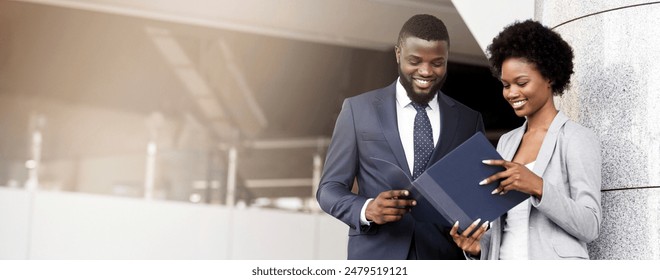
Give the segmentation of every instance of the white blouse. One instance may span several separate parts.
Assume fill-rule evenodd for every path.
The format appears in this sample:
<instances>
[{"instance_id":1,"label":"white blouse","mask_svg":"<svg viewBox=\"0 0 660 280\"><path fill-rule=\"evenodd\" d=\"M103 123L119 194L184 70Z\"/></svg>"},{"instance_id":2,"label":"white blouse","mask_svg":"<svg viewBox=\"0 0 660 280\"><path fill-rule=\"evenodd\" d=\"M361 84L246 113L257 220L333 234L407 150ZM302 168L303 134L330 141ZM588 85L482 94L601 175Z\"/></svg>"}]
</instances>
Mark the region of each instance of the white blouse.
<instances>
[{"instance_id":1,"label":"white blouse","mask_svg":"<svg viewBox=\"0 0 660 280\"><path fill-rule=\"evenodd\" d=\"M507 216L505 220L501 245L500 250L500 259L505 260L524 260L528 259L528 243L529 221L530 201L527 199L507 212ZM533 170L535 161L525 165L529 170Z\"/></svg>"}]
</instances>

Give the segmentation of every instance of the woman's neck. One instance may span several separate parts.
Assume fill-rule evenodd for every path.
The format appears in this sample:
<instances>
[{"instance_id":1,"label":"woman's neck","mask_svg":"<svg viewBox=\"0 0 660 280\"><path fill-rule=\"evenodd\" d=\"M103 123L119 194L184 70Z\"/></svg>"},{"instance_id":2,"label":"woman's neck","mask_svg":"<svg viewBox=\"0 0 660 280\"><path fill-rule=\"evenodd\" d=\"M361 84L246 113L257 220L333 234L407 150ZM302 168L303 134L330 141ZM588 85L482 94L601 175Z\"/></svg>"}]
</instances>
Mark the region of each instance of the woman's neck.
<instances>
[{"instance_id":1,"label":"woman's neck","mask_svg":"<svg viewBox=\"0 0 660 280\"><path fill-rule=\"evenodd\" d=\"M538 111L534 114L527 117L527 131L533 131L538 130L547 131L555 117L558 113L558 110L554 107L554 103L550 106L548 106Z\"/></svg>"}]
</instances>

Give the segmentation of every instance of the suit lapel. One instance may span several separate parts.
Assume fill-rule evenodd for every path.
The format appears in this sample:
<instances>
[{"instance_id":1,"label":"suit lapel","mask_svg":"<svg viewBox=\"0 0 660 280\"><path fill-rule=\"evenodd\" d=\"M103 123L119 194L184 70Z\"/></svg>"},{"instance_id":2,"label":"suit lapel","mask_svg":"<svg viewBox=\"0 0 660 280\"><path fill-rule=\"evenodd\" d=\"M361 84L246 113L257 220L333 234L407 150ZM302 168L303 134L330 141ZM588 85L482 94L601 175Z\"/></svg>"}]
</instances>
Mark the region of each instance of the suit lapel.
<instances>
[{"instance_id":1,"label":"suit lapel","mask_svg":"<svg viewBox=\"0 0 660 280\"><path fill-rule=\"evenodd\" d=\"M396 110L396 95L395 90L396 86L396 82L384 89L385 93L377 95L373 103L385 137L398 163L402 170L407 170L408 174L412 174L407 162L405 154L398 131L398 124Z\"/></svg>"},{"instance_id":2,"label":"suit lapel","mask_svg":"<svg viewBox=\"0 0 660 280\"><path fill-rule=\"evenodd\" d=\"M542 144L536 159L536 162L534 166L534 173L540 176L543 174L554 152L559 133L564 124L568 121L568 117L559 111L552 122L545 136Z\"/></svg>"},{"instance_id":3,"label":"suit lapel","mask_svg":"<svg viewBox=\"0 0 660 280\"><path fill-rule=\"evenodd\" d=\"M427 167L438 161L443 156L449 152L453 138L456 134L455 132L458 122L458 114L454 102L446 98L442 92L438 92L438 96L437 100L439 105L440 121L441 122L439 139L428 163Z\"/></svg>"},{"instance_id":4,"label":"suit lapel","mask_svg":"<svg viewBox=\"0 0 660 280\"><path fill-rule=\"evenodd\" d=\"M504 159L508 161L512 161L513 158L519 147L522 140L522 138L526 130L527 125L527 121L525 121L525 122L521 127L517 128L513 135L512 135L511 139L509 143L511 143L510 145L506 145L504 146L504 150L501 154L503 158Z\"/></svg>"},{"instance_id":5,"label":"suit lapel","mask_svg":"<svg viewBox=\"0 0 660 280\"><path fill-rule=\"evenodd\" d=\"M560 111L555 117L550 126L545 136L540 149L537 155L533 170L535 174L541 176L544 172L554 152L559 132L563 126L568 121L568 117ZM504 149L501 154L506 161L511 161L518 149L527 126L527 120L522 126L515 131L509 142L511 144L505 144Z\"/></svg>"}]
</instances>

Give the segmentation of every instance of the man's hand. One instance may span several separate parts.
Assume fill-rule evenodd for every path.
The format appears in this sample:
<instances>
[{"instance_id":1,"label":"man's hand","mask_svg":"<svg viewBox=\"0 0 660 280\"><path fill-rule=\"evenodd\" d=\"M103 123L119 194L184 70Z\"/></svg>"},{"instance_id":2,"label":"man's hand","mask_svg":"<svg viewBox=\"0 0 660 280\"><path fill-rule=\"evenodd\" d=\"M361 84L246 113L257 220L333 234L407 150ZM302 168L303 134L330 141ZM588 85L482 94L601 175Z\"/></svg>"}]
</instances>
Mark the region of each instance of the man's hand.
<instances>
[{"instance_id":1,"label":"man's hand","mask_svg":"<svg viewBox=\"0 0 660 280\"><path fill-rule=\"evenodd\" d=\"M374 200L370 201L366 208L365 215L368 221L372 221L378 224L383 224L398 221L403 217L403 215L409 212L411 207L416 205L416 201L405 198L409 195L409 191L405 190L392 190L390 191L381 192Z\"/></svg>"}]
</instances>

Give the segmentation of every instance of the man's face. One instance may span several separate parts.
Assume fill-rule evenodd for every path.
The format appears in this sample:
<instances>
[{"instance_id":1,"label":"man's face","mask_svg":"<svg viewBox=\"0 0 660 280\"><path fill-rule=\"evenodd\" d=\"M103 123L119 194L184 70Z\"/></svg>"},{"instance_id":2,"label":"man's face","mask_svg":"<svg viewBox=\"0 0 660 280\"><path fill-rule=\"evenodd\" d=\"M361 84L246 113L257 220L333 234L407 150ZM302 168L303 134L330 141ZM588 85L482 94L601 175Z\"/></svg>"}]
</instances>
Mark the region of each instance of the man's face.
<instances>
[{"instance_id":1,"label":"man's face","mask_svg":"<svg viewBox=\"0 0 660 280\"><path fill-rule=\"evenodd\" d=\"M414 37L408 37L400 45L395 48L399 74L402 84L412 101L423 104L427 104L435 95L445 82L448 54L448 43L445 41L429 41Z\"/></svg>"}]
</instances>

